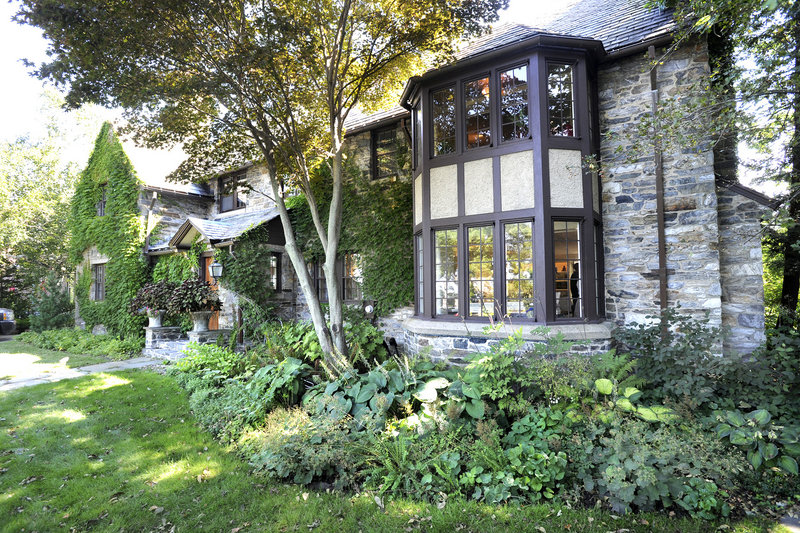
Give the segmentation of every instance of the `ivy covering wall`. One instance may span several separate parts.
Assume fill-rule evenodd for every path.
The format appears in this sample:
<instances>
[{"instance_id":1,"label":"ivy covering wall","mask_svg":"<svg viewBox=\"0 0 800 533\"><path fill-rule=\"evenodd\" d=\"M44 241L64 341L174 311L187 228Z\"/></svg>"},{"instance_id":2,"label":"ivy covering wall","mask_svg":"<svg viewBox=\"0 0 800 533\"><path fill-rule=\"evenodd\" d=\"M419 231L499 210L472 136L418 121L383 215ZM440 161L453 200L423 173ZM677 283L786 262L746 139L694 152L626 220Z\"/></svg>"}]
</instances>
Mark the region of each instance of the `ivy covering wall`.
<instances>
[{"instance_id":1,"label":"ivy covering wall","mask_svg":"<svg viewBox=\"0 0 800 533\"><path fill-rule=\"evenodd\" d=\"M74 265L81 267L76 287L76 294L81 316L89 329L101 323L113 334L126 337L142 335L145 318L128 313L128 303L146 280L147 266L143 254L145 227L137 205L140 182L111 125L105 122L98 136L87 166L80 176L71 205L70 228L72 233L69 245L70 259ZM86 256L93 246L108 259L105 270L105 301L94 301L90 299L92 271ZM103 216L98 216L98 205L103 195L105 191L105 207Z\"/></svg>"},{"instance_id":2,"label":"ivy covering wall","mask_svg":"<svg viewBox=\"0 0 800 533\"><path fill-rule=\"evenodd\" d=\"M412 224L412 187L406 181L382 182L375 183L364 179L357 168L347 168L351 178L344 187L344 198L340 247L341 253L356 253L360 255L363 280L362 286L365 296L375 300L376 314L383 315L413 301L414 287ZM288 199L297 235L297 240L308 260L316 260L323 257L321 246L316 235L308 206L303 196ZM313 188L326 224L331 188L331 179L326 165L320 165L315 171Z\"/></svg>"},{"instance_id":3,"label":"ivy covering wall","mask_svg":"<svg viewBox=\"0 0 800 533\"><path fill-rule=\"evenodd\" d=\"M198 275L199 259L207 245L199 236L192 242L189 251L159 256L152 272L152 280L156 282L164 280L175 283L179 283L188 279L196 278Z\"/></svg>"}]
</instances>

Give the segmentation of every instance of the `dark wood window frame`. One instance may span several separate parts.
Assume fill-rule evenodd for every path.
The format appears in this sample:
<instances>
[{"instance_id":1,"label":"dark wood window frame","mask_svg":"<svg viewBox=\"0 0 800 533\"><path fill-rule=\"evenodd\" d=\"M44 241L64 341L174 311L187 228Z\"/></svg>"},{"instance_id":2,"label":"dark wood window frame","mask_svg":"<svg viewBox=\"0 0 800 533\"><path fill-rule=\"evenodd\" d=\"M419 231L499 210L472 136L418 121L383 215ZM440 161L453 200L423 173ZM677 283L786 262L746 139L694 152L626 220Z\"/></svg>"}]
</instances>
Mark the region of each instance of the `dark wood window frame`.
<instances>
[{"instance_id":1,"label":"dark wood window frame","mask_svg":"<svg viewBox=\"0 0 800 533\"><path fill-rule=\"evenodd\" d=\"M238 186L238 182L245 177L245 174L241 173L239 174L220 177L218 182L219 198L219 212L221 213L244 209L246 205L239 197ZM225 208L225 202L229 200L232 206ZM228 194L225 193L226 189L231 189Z\"/></svg>"},{"instance_id":2,"label":"dark wood window frame","mask_svg":"<svg viewBox=\"0 0 800 533\"><path fill-rule=\"evenodd\" d=\"M397 161L399 145L397 139L397 123L377 129L371 131L371 165L372 169L371 176L372 180L377 180L391 178L395 180L399 172ZM381 136L386 134L390 134L390 147L387 151L382 152L381 151L385 139ZM385 158L389 158L391 162L387 165L381 161ZM381 172L384 167L389 167L390 172Z\"/></svg>"},{"instance_id":3,"label":"dark wood window frame","mask_svg":"<svg viewBox=\"0 0 800 533\"><path fill-rule=\"evenodd\" d=\"M326 281L322 264L319 260L308 264L309 272L313 280L314 288L322 303L328 302ZM350 303L361 302L364 298L363 292L359 296L361 297L354 299L345 299L347 293L346 280L355 278L347 278L345 270L345 258L342 256L337 259L335 268L336 274L342 297L344 303ZM326 289L324 294L320 291L323 286ZM363 288L359 285L359 291L363 291ZM345 255L354 255L347 252Z\"/></svg>"},{"instance_id":4,"label":"dark wood window frame","mask_svg":"<svg viewBox=\"0 0 800 533\"><path fill-rule=\"evenodd\" d=\"M106 283L105 276L105 271L106 263L91 264L92 272L92 277L91 300L96 301L105 301L105 287Z\"/></svg>"}]
</instances>

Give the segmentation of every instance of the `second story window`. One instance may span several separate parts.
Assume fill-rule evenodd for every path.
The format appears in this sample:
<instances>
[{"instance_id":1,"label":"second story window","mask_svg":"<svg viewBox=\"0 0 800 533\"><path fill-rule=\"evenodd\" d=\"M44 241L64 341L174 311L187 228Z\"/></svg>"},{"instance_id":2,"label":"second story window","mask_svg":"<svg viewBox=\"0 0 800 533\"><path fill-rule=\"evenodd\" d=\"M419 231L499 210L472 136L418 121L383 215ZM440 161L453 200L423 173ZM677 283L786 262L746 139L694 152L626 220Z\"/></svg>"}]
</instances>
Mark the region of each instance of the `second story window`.
<instances>
[{"instance_id":1,"label":"second story window","mask_svg":"<svg viewBox=\"0 0 800 533\"><path fill-rule=\"evenodd\" d=\"M490 97L489 76L466 82L464 86L465 125L466 135L466 149L491 145Z\"/></svg>"},{"instance_id":2,"label":"second story window","mask_svg":"<svg viewBox=\"0 0 800 533\"><path fill-rule=\"evenodd\" d=\"M431 92L431 114L433 126L433 138L432 155L436 156L448 154L455 152L455 140L456 136L455 115L455 93L454 86Z\"/></svg>"},{"instance_id":3,"label":"second story window","mask_svg":"<svg viewBox=\"0 0 800 533\"><path fill-rule=\"evenodd\" d=\"M398 174L396 129L393 125L392 127L384 128L373 132L372 141L372 145L373 173L372 178L376 180L395 176Z\"/></svg>"},{"instance_id":4,"label":"second story window","mask_svg":"<svg viewBox=\"0 0 800 533\"><path fill-rule=\"evenodd\" d=\"M239 176L226 176L219 179L219 193L220 203L219 208L220 212L225 212L243 208L247 205L239 198L238 187Z\"/></svg>"},{"instance_id":5,"label":"second story window","mask_svg":"<svg viewBox=\"0 0 800 533\"><path fill-rule=\"evenodd\" d=\"M106 185L101 185L100 189L101 191L101 195L96 205L96 212L97 216L105 216L106 200Z\"/></svg>"},{"instance_id":6,"label":"second story window","mask_svg":"<svg viewBox=\"0 0 800 533\"><path fill-rule=\"evenodd\" d=\"M524 139L529 137L528 100L527 66L521 66L500 73L501 109L501 133L503 142L517 139Z\"/></svg>"},{"instance_id":7,"label":"second story window","mask_svg":"<svg viewBox=\"0 0 800 533\"><path fill-rule=\"evenodd\" d=\"M573 70L572 66L561 64L548 64L547 97L549 129L551 135L571 137L575 136L574 111Z\"/></svg>"}]
</instances>

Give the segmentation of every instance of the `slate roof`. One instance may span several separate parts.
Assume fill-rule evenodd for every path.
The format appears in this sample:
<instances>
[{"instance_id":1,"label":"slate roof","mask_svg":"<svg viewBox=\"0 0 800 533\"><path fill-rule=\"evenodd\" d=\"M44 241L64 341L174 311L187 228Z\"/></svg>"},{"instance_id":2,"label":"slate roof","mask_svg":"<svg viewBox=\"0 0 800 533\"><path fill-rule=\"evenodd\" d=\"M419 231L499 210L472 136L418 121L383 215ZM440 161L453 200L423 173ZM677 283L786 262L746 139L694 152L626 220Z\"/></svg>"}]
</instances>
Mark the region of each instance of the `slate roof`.
<instances>
[{"instance_id":1,"label":"slate roof","mask_svg":"<svg viewBox=\"0 0 800 533\"><path fill-rule=\"evenodd\" d=\"M347 135L355 134L367 129L371 129L381 123L385 123L393 122L402 118L409 116L409 112L401 106L397 106L390 109L378 112L368 115L362 113L350 114L344 124Z\"/></svg>"},{"instance_id":2,"label":"slate roof","mask_svg":"<svg viewBox=\"0 0 800 533\"><path fill-rule=\"evenodd\" d=\"M143 188L146 190L153 190L161 192L207 197L213 197L214 196L213 192L207 184L193 183L184 184L180 183L173 183L168 185L160 184L158 185L145 183Z\"/></svg>"},{"instance_id":3,"label":"slate roof","mask_svg":"<svg viewBox=\"0 0 800 533\"><path fill-rule=\"evenodd\" d=\"M269 221L279 216L277 208L272 209L264 210L210 219L204 219L196 217L189 217L176 232L169 242L170 247L177 247L192 228L196 230L212 243L232 241L250 229Z\"/></svg>"},{"instance_id":4,"label":"slate roof","mask_svg":"<svg viewBox=\"0 0 800 533\"><path fill-rule=\"evenodd\" d=\"M647 0L578 0L563 12L555 15L548 19L501 24L494 27L491 32L469 43L458 51L456 59L461 60L477 56L527 39L537 34L545 34L585 38L601 41L606 51L610 53L625 47L648 41L668 34L676 28L671 10L663 10L646 7Z\"/></svg>"}]
</instances>

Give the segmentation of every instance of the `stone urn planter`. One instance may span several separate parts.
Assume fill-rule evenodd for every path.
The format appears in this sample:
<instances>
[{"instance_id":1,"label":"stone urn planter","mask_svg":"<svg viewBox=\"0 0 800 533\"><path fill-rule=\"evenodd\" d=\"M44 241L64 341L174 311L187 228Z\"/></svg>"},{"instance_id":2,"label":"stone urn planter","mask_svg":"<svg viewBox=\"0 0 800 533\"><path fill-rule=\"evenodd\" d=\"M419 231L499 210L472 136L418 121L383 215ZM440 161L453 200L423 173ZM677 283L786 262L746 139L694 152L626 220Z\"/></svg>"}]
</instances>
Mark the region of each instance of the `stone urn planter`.
<instances>
[{"instance_id":1,"label":"stone urn planter","mask_svg":"<svg viewBox=\"0 0 800 533\"><path fill-rule=\"evenodd\" d=\"M149 328L158 327L162 327L162 323L165 312L164 310L148 310L147 316L149 321L148 326Z\"/></svg>"},{"instance_id":2,"label":"stone urn planter","mask_svg":"<svg viewBox=\"0 0 800 533\"><path fill-rule=\"evenodd\" d=\"M190 313L191 317L193 321L193 332L204 332L209 331L209 321L214 311L195 311Z\"/></svg>"}]
</instances>

